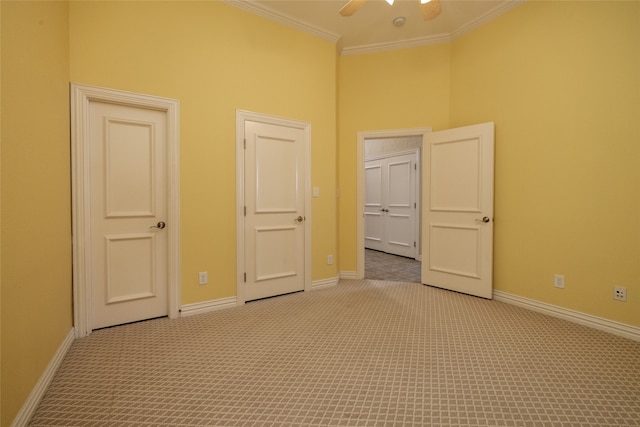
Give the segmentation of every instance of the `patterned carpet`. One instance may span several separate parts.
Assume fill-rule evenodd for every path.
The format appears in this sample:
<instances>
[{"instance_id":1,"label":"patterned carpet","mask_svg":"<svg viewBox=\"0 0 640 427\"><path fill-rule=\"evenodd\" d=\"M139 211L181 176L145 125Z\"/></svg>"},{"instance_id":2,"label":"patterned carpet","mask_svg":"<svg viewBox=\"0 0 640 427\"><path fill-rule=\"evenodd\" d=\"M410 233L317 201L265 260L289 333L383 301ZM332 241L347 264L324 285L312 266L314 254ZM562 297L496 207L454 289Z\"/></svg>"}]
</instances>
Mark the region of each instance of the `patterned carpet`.
<instances>
[{"instance_id":1,"label":"patterned carpet","mask_svg":"<svg viewBox=\"0 0 640 427\"><path fill-rule=\"evenodd\" d=\"M416 283L421 283L421 262L413 259L386 253L369 249L365 249L365 279L396 281Z\"/></svg>"},{"instance_id":2,"label":"patterned carpet","mask_svg":"<svg viewBox=\"0 0 640 427\"><path fill-rule=\"evenodd\" d=\"M342 280L336 287L251 302L243 306L175 320L160 319L101 330L74 343L33 418L31 426L151 425L156 426L207 425L218 426L428 426L640 426L640 343L496 301L486 300L416 284L366 280Z\"/></svg>"}]
</instances>

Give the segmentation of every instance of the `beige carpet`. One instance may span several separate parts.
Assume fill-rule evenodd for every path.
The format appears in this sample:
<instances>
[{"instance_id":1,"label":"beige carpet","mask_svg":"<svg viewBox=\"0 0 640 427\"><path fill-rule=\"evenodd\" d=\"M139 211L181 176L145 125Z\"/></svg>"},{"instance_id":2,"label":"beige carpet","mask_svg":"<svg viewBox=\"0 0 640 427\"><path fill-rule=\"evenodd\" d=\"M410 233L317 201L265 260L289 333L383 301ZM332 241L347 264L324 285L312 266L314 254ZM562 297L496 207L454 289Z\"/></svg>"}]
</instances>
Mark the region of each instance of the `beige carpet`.
<instances>
[{"instance_id":1,"label":"beige carpet","mask_svg":"<svg viewBox=\"0 0 640 427\"><path fill-rule=\"evenodd\" d=\"M277 426L405 426L640 426L640 342L632 341L499 302L485 300L412 283L342 280L337 287L252 302L240 307L174 320L160 319L97 331L74 343L32 421L32 425L94 426L150 425Z\"/></svg>"}]
</instances>

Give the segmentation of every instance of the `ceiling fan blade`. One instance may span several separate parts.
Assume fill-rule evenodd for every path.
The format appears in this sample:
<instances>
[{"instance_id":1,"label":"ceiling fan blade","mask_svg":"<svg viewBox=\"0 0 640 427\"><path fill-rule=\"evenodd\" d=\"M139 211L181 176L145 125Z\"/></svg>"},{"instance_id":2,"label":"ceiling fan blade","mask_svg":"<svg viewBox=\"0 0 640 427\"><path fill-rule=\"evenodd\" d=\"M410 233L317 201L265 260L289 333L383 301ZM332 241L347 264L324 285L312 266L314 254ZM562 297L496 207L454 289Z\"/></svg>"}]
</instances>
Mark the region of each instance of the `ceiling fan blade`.
<instances>
[{"instance_id":1,"label":"ceiling fan blade","mask_svg":"<svg viewBox=\"0 0 640 427\"><path fill-rule=\"evenodd\" d=\"M366 1L367 0L349 0L339 11L340 15L347 17L352 15L363 6Z\"/></svg>"},{"instance_id":2,"label":"ceiling fan blade","mask_svg":"<svg viewBox=\"0 0 640 427\"><path fill-rule=\"evenodd\" d=\"M427 21L433 19L438 16L441 12L441 7L440 0L432 0L427 3L421 4L420 5L424 20Z\"/></svg>"}]
</instances>

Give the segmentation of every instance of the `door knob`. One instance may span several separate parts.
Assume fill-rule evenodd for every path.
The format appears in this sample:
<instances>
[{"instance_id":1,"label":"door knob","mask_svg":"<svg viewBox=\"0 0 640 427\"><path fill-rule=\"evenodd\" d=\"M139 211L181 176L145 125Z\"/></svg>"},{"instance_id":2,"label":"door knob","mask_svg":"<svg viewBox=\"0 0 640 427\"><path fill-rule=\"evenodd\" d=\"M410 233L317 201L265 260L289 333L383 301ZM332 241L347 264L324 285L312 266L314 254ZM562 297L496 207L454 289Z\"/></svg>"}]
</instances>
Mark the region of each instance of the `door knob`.
<instances>
[{"instance_id":1,"label":"door knob","mask_svg":"<svg viewBox=\"0 0 640 427\"><path fill-rule=\"evenodd\" d=\"M476 223L477 222L489 223L490 222L490 218L485 216L481 219L475 219Z\"/></svg>"},{"instance_id":2,"label":"door knob","mask_svg":"<svg viewBox=\"0 0 640 427\"><path fill-rule=\"evenodd\" d=\"M156 224L158 225L151 226L148 228L153 228L164 229L166 227L166 223L162 221L161 221Z\"/></svg>"},{"instance_id":3,"label":"door knob","mask_svg":"<svg viewBox=\"0 0 640 427\"><path fill-rule=\"evenodd\" d=\"M304 221L304 217L300 216L299 216L294 220L299 223L300 223Z\"/></svg>"}]
</instances>

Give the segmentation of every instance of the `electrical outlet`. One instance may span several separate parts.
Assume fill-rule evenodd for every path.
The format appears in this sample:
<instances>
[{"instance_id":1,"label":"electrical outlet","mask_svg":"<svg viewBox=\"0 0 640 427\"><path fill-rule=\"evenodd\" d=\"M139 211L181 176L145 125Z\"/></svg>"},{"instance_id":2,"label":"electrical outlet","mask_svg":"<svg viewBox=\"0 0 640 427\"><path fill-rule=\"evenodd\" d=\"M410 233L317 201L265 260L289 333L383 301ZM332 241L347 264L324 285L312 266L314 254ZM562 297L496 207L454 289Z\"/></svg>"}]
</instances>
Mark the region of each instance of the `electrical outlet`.
<instances>
[{"instance_id":1,"label":"electrical outlet","mask_svg":"<svg viewBox=\"0 0 640 427\"><path fill-rule=\"evenodd\" d=\"M203 285L208 283L208 273L206 272L199 272L199 285Z\"/></svg>"},{"instance_id":2,"label":"electrical outlet","mask_svg":"<svg viewBox=\"0 0 640 427\"><path fill-rule=\"evenodd\" d=\"M333 263L333 255L328 255L327 259L327 263L328 265L332 265Z\"/></svg>"},{"instance_id":3,"label":"electrical outlet","mask_svg":"<svg viewBox=\"0 0 640 427\"><path fill-rule=\"evenodd\" d=\"M564 275L558 274L554 274L554 286L558 288L564 288L565 286L565 279Z\"/></svg>"},{"instance_id":4,"label":"electrical outlet","mask_svg":"<svg viewBox=\"0 0 640 427\"><path fill-rule=\"evenodd\" d=\"M627 299L626 287L614 286L614 291L613 298L616 300L625 302Z\"/></svg>"}]
</instances>

